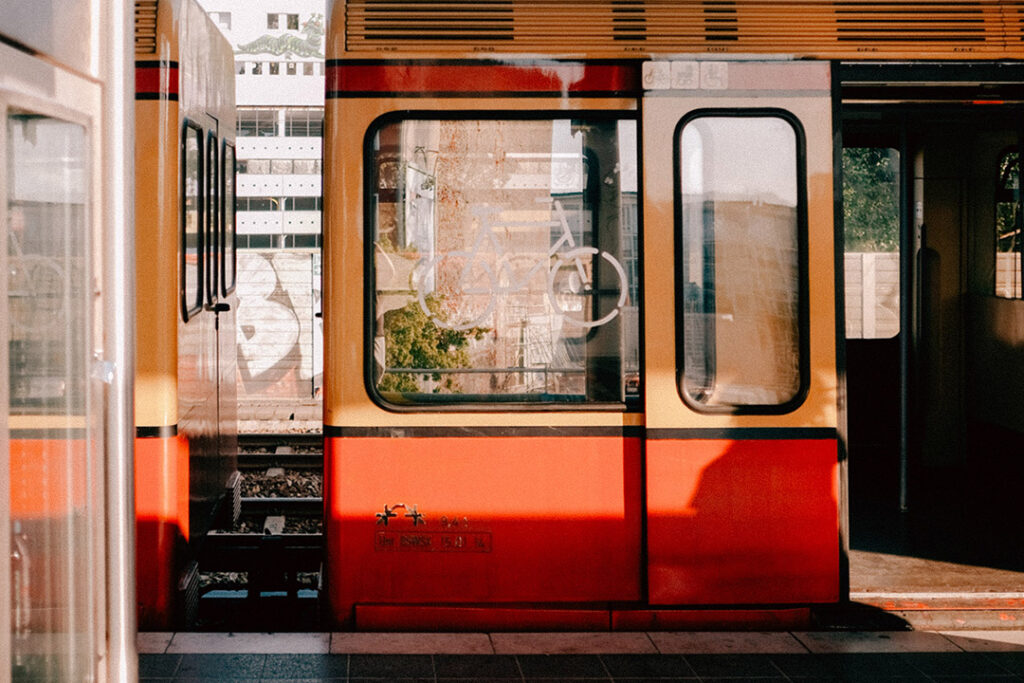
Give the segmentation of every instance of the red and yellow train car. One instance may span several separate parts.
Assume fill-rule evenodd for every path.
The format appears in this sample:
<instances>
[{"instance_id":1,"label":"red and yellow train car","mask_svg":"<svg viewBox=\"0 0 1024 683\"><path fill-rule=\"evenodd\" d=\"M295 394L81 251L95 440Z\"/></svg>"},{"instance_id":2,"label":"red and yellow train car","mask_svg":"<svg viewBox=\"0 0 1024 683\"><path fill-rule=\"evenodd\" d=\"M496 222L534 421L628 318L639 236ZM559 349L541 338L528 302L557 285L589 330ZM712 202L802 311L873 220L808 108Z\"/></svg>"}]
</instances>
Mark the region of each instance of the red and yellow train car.
<instances>
[{"instance_id":1,"label":"red and yellow train car","mask_svg":"<svg viewBox=\"0 0 1024 683\"><path fill-rule=\"evenodd\" d=\"M136 479L138 594L141 624L144 628L167 627L174 623L179 585L186 591L195 538L201 538L234 480L237 435L235 329L235 119L234 64L232 48L199 5L188 0L163 0L136 3L136 268L137 272Z\"/></svg>"},{"instance_id":2,"label":"red and yellow train car","mask_svg":"<svg viewBox=\"0 0 1024 683\"><path fill-rule=\"evenodd\" d=\"M745 2L594 3L390 4L336 1L329 12L324 179L325 482L326 582L332 618L354 628L585 629L806 624L812 607L847 597L845 419L840 411L844 349L836 187L841 153L840 74L842 61L993 60L1015 54L1004 33L1009 3Z\"/></svg>"}]
</instances>

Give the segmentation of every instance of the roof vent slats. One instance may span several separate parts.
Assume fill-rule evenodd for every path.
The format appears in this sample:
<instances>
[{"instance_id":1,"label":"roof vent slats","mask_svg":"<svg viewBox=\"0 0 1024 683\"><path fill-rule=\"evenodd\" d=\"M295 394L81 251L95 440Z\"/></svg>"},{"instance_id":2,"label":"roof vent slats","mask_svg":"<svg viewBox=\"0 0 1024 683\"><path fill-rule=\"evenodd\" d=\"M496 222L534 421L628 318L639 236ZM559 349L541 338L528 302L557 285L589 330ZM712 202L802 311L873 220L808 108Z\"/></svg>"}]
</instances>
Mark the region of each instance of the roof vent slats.
<instances>
[{"instance_id":1,"label":"roof vent slats","mask_svg":"<svg viewBox=\"0 0 1024 683\"><path fill-rule=\"evenodd\" d=\"M977 0L968 3L945 0L689 0L549 0L348 0L345 10L346 54L364 56L368 53L441 54L453 55L486 52L564 55L617 56L713 52L770 53L836 58L867 53L872 57L890 56L931 58L977 56L1024 57L1024 0Z\"/></svg>"}]
</instances>

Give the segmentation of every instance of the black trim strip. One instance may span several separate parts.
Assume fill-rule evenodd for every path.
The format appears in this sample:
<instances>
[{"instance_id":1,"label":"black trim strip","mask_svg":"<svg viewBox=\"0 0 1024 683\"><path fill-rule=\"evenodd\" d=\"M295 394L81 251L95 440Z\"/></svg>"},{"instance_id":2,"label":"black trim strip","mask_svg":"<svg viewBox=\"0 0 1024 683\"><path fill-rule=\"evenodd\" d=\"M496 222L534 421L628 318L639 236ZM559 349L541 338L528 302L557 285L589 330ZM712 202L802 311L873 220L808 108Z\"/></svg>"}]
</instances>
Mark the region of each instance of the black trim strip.
<instances>
[{"instance_id":1,"label":"black trim strip","mask_svg":"<svg viewBox=\"0 0 1024 683\"><path fill-rule=\"evenodd\" d=\"M521 98L567 97L572 98L635 98L639 95L638 91L621 90L617 91L573 91L566 93L551 91L475 91L471 92L461 91L433 91L429 92L417 91L326 91L325 99L384 98L473 98L477 99L490 97Z\"/></svg>"},{"instance_id":2,"label":"black trim strip","mask_svg":"<svg viewBox=\"0 0 1024 683\"><path fill-rule=\"evenodd\" d=\"M179 97L177 93L136 93L135 100L156 100L179 101Z\"/></svg>"},{"instance_id":3,"label":"black trim strip","mask_svg":"<svg viewBox=\"0 0 1024 683\"><path fill-rule=\"evenodd\" d=\"M722 440L745 441L778 440L817 440L824 439L833 440L837 439L837 429L832 427L820 428L816 427L760 428L728 427L724 428L647 428L646 433L647 440Z\"/></svg>"},{"instance_id":4,"label":"black trim strip","mask_svg":"<svg viewBox=\"0 0 1024 683\"><path fill-rule=\"evenodd\" d=\"M136 438L169 438L177 436L178 432L178 425L168 425L166 426L136 426Z\"/></svg>"},{"instance_id":5,"label":"black trim strip","mask_svg":"<svg viewBox=\"0 0 1024 683\"><path fill-rule=\"evenodd\" d=\"M415 65L438 66L455 66L464 65L479 66L483 65L516 66L582 65L606 65L635 66L644 60L638 59L619 58L597 59L558 59L524 56L506 59L467 59L463 58L437 59L430 58L426 59L407 58L403 59L376 59L372 58L350 59L342 59L334 58L325 60L325 68L359 66L408 66Z\"/></svg>"},{"instance_id":6,"label":"black trim strip","mask_svg":"<svg viewBox=\"0 0 1024 683\"><path fill-rule=\"evenodd\" d=\"M175 69L179 68L179 63L174 60L135 60L135 68L168 68Z\"/></svg>"},{"instance_id":7,"label":"black trim strip","mask_svg":"<svg viewBox=\"0 0 1024 683\"><path fill-rule=\"evenodd\" d=\"M640 438L644 436L644 428L640 426L607 427L603 426L587 427L461 427L454 426L434 427L344 427L329 425L323 425L324 438L452 438L475 437L603 437Z\"/></svg>"},{"instance_id":8,"label":"black trim strip","mask_svg":"<svg viewBox=\"0 0 1024 683\"><path fill-rule=\"evenodd\" d=\"M53 428L12 428L10 431L10 440L47 440L60 441L83 440L89 438L89 429L81 427L65 428L55 427Z\"/></svg>"}]
</instances>

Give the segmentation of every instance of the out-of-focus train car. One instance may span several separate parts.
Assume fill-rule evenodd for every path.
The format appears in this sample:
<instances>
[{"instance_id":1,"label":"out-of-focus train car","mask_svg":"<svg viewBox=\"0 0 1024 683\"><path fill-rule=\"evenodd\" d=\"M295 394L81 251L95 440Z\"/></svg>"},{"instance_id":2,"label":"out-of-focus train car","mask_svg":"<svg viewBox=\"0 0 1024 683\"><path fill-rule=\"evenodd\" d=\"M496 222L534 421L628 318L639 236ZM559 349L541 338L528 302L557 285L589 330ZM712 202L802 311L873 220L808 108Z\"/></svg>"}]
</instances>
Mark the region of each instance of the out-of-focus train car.
<instances>
[{"instance_id":1,"label":"out-of-focus train car","mask_svg":"<svg viewBox=\"0 0 1024 683\"><path fill-rule=\"evenodd\" d=\"M219 506L237 495L236 453L237 448L235 330L235 106L233 50L201 7L192 0L136 1L136 267L137 271L136 478L138 592L140 627L165 628L188 616L179 612L198 600L198 577L194 573L195 539L202 538Z\"/></svg>"},{"instance_id":2,"label":"out-of-focus train car","mask_svg":"<svg viewBox=\"0 0 1024 683\"><path fill-rule=\"evenodd\" d=\"M130 164L117 150L126 148L131 136L115 126L130 110L117 76L127 77L130 15L125 7L74 0L0 5L0 241L4 275L0 309L6 341L0 348L0 409L4 410L0 451L0 553L0 679L64 681L105 680L134 673L134 600L127 621L115 610L120 595L132 595L132 568L120 562L131 555L131 535L117 535L116 511L128 488L130 441L116 432L117 421L130 422L130 409L118 412L118 401L127 403L130 370L122 350L112 348L127 322L111 317L111 301L124 298L128 211L130 196L122 184ZM120 491L112 477L126 472ZM126 502L123 522L132 519Z\"/></svg>"},{"instance_id":3,"label":"out-of-focus train car","mask_svg":"<svg viewBox=\"0 0 1024 683\"><path fill-rule=\"evenodd\" d=\"M918 85L965 108L985 91L970 76L994 77L994 60L1021 55L1004 28L1017 3L746 2L588 3L405 4L338 0L329 10L324 182L324 384L326 584L332 620L358 629L609 629L806 625L814 607L847 598L847 422L862 417L845 404L844 236L837 192L844 129L857 133L855 99L867 101L865 120L899 119L904 135L925 130L927 106L901 120ZM986 262L950 252L941 261L963 275L903 282L904 301L947 287L944 320L967 320L966 296L980 287ZM913 186L896 190L895 224L906 264L915 264ZM952 220L950 201L990 205L983 189L962 195L935 182L919 206ZM917 330L904 329L905 347L938 345L937 307ZM930 429L906 408L895 412L923 447ZM940 372L917 353L898 359L908 373ZM993 232L971 231L980 253L992 252ZM967 407L950 398L948 419L966 425ZM904 70L905 87L882 93L893 68ZM967 381L964 353L946 373ZM934 386L913 396L919 407L943 391ZM934 128L927 158L954 157L932 149L942 134ZM967 231L962 225L946 235L949 249ZM968 130L981 135L985 124L975 115Z\"/></svg>"}]
</instances>

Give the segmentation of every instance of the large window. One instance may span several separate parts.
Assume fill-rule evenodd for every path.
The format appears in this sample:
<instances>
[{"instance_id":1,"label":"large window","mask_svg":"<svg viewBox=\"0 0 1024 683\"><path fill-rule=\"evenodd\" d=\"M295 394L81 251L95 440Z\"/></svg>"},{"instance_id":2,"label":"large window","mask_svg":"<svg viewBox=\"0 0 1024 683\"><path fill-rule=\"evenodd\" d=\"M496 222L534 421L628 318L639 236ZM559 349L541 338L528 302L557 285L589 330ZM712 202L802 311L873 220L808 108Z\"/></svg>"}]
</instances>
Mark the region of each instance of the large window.
<instances>
[{"instance_id":1,"label":"large window","mask_svg":"<svg viewBox=\"0 0 1024 683\"><path fill-rule=\"evenodd\" d=\"M1007 298L1020 298L1022 294L1021 271L1021 236L1022 222L1019 171L1019 154L1017 149L1005 151L1000 157L995 202L995 277L994 288L996 296Z\"/></svg>"},{"instance_id":2,"label":"large window","mask_svg":"<svg viewBox=\"0 0 1024 683\"><path fill-rule=\"evenodd\" d=\"M690 114L680 125L676 141L680 230L678 312L682 325L679 359L681 396L698 410L779 412L793 408L806 389L805 221L802 134L795 120L780 112L706 112Z\"/></svg>"},{"instance_id":3,"label":"large window","mask_svg":"<svg viewBox=\"0 0 1024 683\"><path fill-rule=\"evenodd\" d=\"M892 338L900 332L900 155L896 149L884 147L846 147L842 152L843 178L845 305L845 327L847 339Z\"/></svg>"},{"instance_id":4,"label":"large window","mask_svg":"<svg viewBox=\"0 0 1024 683\"><path fill-rule=\"evenodd\" d=\"M205 258L204 278L205 276L207 304L214 304L218 296L220 238L221 201L220 196L221 189L219 183L218 142L216 137L211 133L207 138L206 161L207 180L206 187L206 199L209 209L206 213Z\"/></svg>"},{"instance_id":5,"label":"large window","mask_svg":"<svg viewBox=\"0 0 1024 683\"><path fill-rule=\"evenodd\" d=\"M23 110L7 109L0 103L5 129L0 136L0 162L5 166L0 188L6 227L7 317L9 404L6 419L9 490L0 520L11 525L8 553L9 579L2 587L9 597L9 629L5 634L11 667L0 678L17 681L92 681L96 653L102 649L93 636L102 605L97 603L96 580L102 576L103 556L97 554L97 520L102 519L102 487L97 480L103 474L102 384L90 377L95 349L93 322L95 288L90 214L91 176L89 131L82 125Z\"/></svg>"},{"instance_id":6,"label":"large window","mask_svg":"<svg viewBox=\"0 0 1024 683\"><path fill-rule=\"evenodd\" d=\"M635 120L608 117L519 119L406 119L381 123L368 138L370 165L368 219L374 238L367 251L372 331L368 378L373 394L388 404L624 404L638 396L638 284L633 261L637 253L637 136Z\"/></svg>"},{"instance_id":7,"label":"large window","mask_svg":"<svg viewBox=\"0 0 1024 683\"><path fill-rule=\"evenodd\" d=\"M235 189L236 173L236 161L235 148L233 144L225 142L223 148L222 162L223 166L222 177L223 188L222 197L221 241L222 247L221 260L221 271L222 295L227 296L234 290L236 277L236 254L237 240L235 223L236 217L236 193Z\"/></svg>"},{"instance_id":8,"label":"large window","mask_svg":"<svg viewBox=\"0 0 1024 683\"><path fill-rule=\"evenodd\" d=\"M202 280L202 261L204 218L206 207L203 192L205 186L202 164L202 130L190 121L183 126L181 170L181 192L183 199L183 208L181 220L180 271L182 316L186 321L201 309L203 303Z\"/></svg>"}]
</instances>

